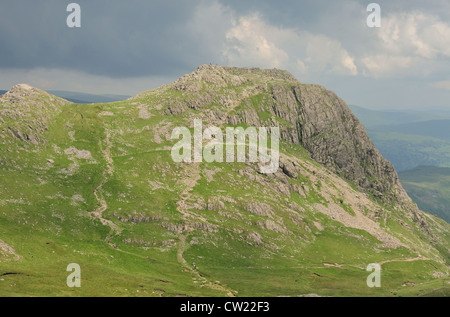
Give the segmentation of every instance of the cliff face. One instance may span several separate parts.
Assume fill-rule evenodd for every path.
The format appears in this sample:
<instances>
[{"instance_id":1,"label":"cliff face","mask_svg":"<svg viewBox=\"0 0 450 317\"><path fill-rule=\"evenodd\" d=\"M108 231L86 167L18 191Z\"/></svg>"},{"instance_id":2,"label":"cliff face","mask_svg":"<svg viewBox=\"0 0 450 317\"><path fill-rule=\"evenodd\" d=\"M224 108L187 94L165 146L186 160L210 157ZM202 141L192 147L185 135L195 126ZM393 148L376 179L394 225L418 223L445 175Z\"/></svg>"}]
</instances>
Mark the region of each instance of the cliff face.
<instances>
[{"instance_id":1,"label":"cliff face","mask_svg":"<svg viewBox=\"0 0 450 317\"><path fill-rule=\"evenodd\" d=\"M361 190L371 194L385 202L406 202L410 201L400 184L397 174L393 167L378 151L368 136L363 126L353 114L345 102L334 93L318 85L305 85L296 80L290 73L280 70L263 70L255 68L240 68L203 65L191 74L185 76L166 88L182 92L180 97L176 96L171 100L171 104L166 110L166 115L178 115L189 109L197 110L201 109L210 123L226 123L233 124L244 123L250 126L280 126L281 137L284 141L294 144L300 144L310 152L313 159L352 182Z\"/></svg>"},{"instance_id":2,"label":"cliff face","mask_svg":"<svg viewBox=\"0 0 450 317\"><path fill-rule=\"evenodd\" d=\"M377 198L390 200L395 199L403 201L405 196L393 166L385 159L381 155L368 136L363 126L353 114L343 100L338 97L332 92L320 86L314 85L293 84L290 90L285 89L280 85L272 88L273 99L278 102L273 111L279 116L295 125L295 129L285 136L294 141L298 141L310 152L313 159L347 179L353 182L362 190L372 194Z\"/></svg>"}]
</instances>

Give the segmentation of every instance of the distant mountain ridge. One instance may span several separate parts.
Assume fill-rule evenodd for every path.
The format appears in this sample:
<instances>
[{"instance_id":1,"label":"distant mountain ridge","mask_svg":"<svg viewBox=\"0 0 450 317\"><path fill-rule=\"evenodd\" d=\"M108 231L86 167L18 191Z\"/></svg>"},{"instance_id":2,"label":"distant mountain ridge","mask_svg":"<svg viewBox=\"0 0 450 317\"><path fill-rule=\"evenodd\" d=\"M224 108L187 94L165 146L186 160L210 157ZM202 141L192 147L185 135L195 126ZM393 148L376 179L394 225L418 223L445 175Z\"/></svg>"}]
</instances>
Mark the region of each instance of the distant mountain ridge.
<instances>
[{"instance_id":1,"label":"distant mountain ridge","mask_svg":"<svg viewBox=\"0 0 450 317\"><path fill-rule=\"evenodd\" d=\"M103 94L100 95L94 94L76 92L66 91L56 91L52 90L48 92L57 96L76 103L106 103L119 101L126 100L132 96L125 95Z\"/></svg>"},{"instance_id":2,"label":"distant mountain ridge","mask_svg":"<svg viewBox=\"0 0 450 317\"><path fill-rule=\"evenodd\" d=\"M50 90L48 92L58 97L63 98L69 101L76 103L84 104L91 103L105 103L118 101L125 100L131 97L127 95L103 94L93 94L77 92L70 91ZM0 90L0 95L6 94L7 90Z\"/></svg>"},{"instance_id":3,"label":"distant mountain ridge","mask_svg":"<svg viewBox=\"0 0 450 317\"><path fill-rule=\"evenodd\" d=\"M377 127L377 130L389 131L404 134L426 136L440 139L450 141L450 119L440 119L438 120L434 120L406 123L395 125L382 125Z\"/></svg>"},{"instance_id":4,"label":"distant mountain ridge","mask_svg":"<svg viewBox=\"0 0 450 317\"><path fill-rule=\"evenodd\" d=\"M394 112L369 110L362 107L350 106L358 117L366 125L368 133L381 152L396 168L399 172L400 181L410 197L417 203L420 209L440 217L450 223L450 121L445 111L427 113L414 111L398 111Z\"/></svg>"},{"instance_id":5,"label":"distant mountain ridge","mask_svg":"<svg viewBox=\"0 0 450 317\"><path fill-rule=\"evenodd\" d=\"M367 128L373 128L385 126L395 126L403 124L415 123L419 122L445 119L450 120L450 112L440 111L429 111L407 110L395 110L391 111L381 110L372 110L353 105L348 105L353 112L364 125Z\"/></svg>"},{"instance_id":6,"label":"distant mountain ridge","mask_svg":"<svg viewBox=\"0 0 450 317\"><path fill-rule=\"evenodd\" d=\"M399 171L409 170L421 165L428 165L446 167L450 167L450 113L443 111L420 112L416 111L397 111L393 112L369 110L361 107L351 106L355 114L365 126L369 135L379 150L395 167Z\"/></svg>"}]
</instances>

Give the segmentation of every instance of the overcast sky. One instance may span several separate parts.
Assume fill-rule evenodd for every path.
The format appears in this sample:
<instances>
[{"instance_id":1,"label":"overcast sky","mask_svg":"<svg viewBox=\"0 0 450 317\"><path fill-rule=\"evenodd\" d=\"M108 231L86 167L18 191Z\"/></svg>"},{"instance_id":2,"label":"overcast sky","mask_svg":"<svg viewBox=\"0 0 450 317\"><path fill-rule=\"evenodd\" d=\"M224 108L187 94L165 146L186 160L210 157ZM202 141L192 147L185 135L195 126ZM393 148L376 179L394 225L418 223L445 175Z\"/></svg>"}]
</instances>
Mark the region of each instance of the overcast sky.
<instances>
[{"instance_id":1,"label":"overcast sky","mask_svg":"<svg viewBox=\"0 0 450 317\"><path fill-rule=\"evenodd\" d=\"M423 1L411 0L376 1L381 6L381 28L369 28L366 23L368 4L375 1L348 0L343 1L259 0L146 0L80 0L76 1L50 0L0 0L0 89L8 89L18 83L25 83L47 90L67 90L102 94L106 93L134 95L170 82L204 64L212 64L286 69L302 82L320 84L334 91L348 103L374 109L415 109L450 108L450 0ZM81 28L68 28L66 7L71 1L81 5Z\"/></svg>"}]
</instances>

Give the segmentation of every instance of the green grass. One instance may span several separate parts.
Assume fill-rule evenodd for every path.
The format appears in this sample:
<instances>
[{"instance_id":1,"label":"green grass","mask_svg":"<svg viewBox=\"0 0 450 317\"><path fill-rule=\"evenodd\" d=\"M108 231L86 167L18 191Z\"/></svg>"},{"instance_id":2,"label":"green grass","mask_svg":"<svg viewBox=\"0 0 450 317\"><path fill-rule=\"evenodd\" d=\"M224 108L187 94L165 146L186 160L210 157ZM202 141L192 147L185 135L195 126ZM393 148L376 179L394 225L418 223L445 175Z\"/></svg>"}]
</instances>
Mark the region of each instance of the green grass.
<instances>
[{"instance_id":1,"label":"green grass","mask_svg":"<svg viewBox=\"0 0 450 317\"><path fill-rule=\"evenodd\" d=\"M293 180L280 172L275 175L259 174L257 164L229 163L176 164L170 159L170 148L175 142L155 128L170 122L169 137L172 126L189 126L194 117L201 115L205 109L190 110L185 104L197 95L193 92L173 90L168 87L143 94L132 100L92 105L61 104L56 112L44 111L46 128L39 134L43 141L37 144L25 143L8 135L0 139L0 239L13 248L20 257L19 261L0 253L0 296L225 296L224 287L237 291L238 296L295 296L313 293L326 296L448 296L447 279L432 277L435 272L448 273L448 266L438 263L448 248L449 236L440 232L441 242L431 247L429 240L401 211L379 205L391 215L386 225L392 234L402 240L407 247L389 248L364 230L347 227L315 209L315 203L327 206L335 204L354 217L357 211L347 202L337 197L328 201L324 192L331 185L323 167L311 159L308 151L301 146L280 141L280 151L287 157L297 157L305 172ZM432 260L409 262L390 262L383 265L382 289L367 288L365 267L370 263L415 257L414 249L420 250L430 248ZM260 120L269 120L271 100L269 90L244 100L234 111L237 115L248 109L259 110ZM108 205L102 216L113 222L121 231L119 235L90 214L101 205L94 195L95 189ZM81 267L82 288L68 288L66 266L77 262ZM215 87L213 83L202 85L203 93L216 88L223 95L238 93L253 85ZM198 173L199 179L192 187L185 202L187 217L180 211L179 202L187 185ZM110 135L113 174L106 174L107 162L104 151L107 146L107 131ZM294 83L281 71L273 82L289 91ZM213 98L201 106L209 110L224 110L219 98ZM186 106L185 111L177 115L163 114L167 107L179 103ZM65 153L72 148L89 151L91 158L86 159ZM139 104L148 105L149 119L139 118ZM178 261L181 252L188 266L194 261L198 270L194 272ZM406 279L416 284L414 291L402 286ZM310 164L324 173L317 175L304 167ZM249 209L249 203L259 204L264 212ZM305 187L305 195L299 195L295 187ZM115 249L105 241L106 236L119 247ZM219 287L209 287L203 283L202 278ZM42 114L33 114L35 122L42 120ZM0 123L0 129L7 127L12 121ZM312 182L311 175L325 177ZM249 77L257 80L258 76L250 72ZM282 126L285 119L275 118ZM154 136L157 131L162 133L159 139ZM106 111L112 116L99 115ZM184 238L187 246L181 249Z\"/></svg>"}]
</instances>

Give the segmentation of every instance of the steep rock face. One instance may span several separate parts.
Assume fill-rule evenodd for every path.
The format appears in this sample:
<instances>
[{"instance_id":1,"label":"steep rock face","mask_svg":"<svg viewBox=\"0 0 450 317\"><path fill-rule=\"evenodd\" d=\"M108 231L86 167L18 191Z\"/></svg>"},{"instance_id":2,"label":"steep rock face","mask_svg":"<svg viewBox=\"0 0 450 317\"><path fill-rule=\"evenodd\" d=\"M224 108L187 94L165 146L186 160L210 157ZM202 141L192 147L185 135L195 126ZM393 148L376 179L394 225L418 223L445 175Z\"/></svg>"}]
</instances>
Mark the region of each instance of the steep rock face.
<instances>
[{"instance_id":1,"label":"steep rock face","mask_svg":"<svg viewBox=\"0 0 450 317\"><path fill-rule=\"evenodd\" d=\"M235 125L241 123L251 126L279 126L282 139L287 142L301 145L310 152L313 159L355 184L360 190L369 193L386 202L406 203L411 201L401 186L395 169L378 151L368 136L364 127L354 115L344 101L333 92L318 85L307 85L301 83L286 70L226 67L203 65L191 74L185 75L173 84L165 87L182 93L182 97L171 99L171 104L165 111L165 115L179 115L190 109L201 109L209 123L214 124L226 122ZM266 119L260 114L267 113Z\"/></svg>"},{"instance_id":2,"label":"steep rock face","mask_svg":"<svg viewBox=\"0 0 450 317\"><path fill-rule=\"evenodd\" d=\"M311 154L312 158L354 183L360 188L381 199L387 194L387 199L398 198L403 201L405 198L396 173L392 165L380 154L368 136L363 126L353 114L343 100L338 97L332 92L318 85L309 85L293 84L290 90L277 86L272 88L273 99L278 101L273 111L280 117L292 123L296 127L288 136L291 140L296 141L298 136L299 141ZM389 192L393 186L397 187L395 192L389 197Z\"/></svg>"},{"instance_id":3,"label":"steep rock face","mask_svg":"<svg viewBox=\"0 0 450 317\"><path fill-rule=\"evenodd\" d=\"M292 123L295 128L289 129L282 134L282 138L288 142L299 143L310 152L313 159L339 175L355 184L359 190L370 194L387 204L397 204L408 211L406 215L411 220L418 224L422 229L431 234L431 232L418 208L411 200L400 183L397 173L391 163L380 154L367 134L365 129L343 100L334 93L318 85L303 85L297 82L289 88L282 84L272 86L272 98L277 101L273 108L274 114L283 119Z\"/></svg>"}]
</instances>

